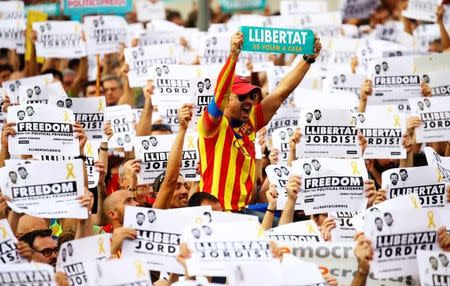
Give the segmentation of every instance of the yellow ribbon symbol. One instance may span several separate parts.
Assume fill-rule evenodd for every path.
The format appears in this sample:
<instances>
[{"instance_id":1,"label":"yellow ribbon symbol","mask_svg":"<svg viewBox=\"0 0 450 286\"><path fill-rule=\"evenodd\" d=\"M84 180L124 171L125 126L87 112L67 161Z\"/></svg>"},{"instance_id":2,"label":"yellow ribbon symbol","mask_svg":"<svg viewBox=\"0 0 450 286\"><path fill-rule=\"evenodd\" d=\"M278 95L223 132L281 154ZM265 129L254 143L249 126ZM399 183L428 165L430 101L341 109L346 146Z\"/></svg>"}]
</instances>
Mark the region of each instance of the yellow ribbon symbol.
<instances>
[{"instance_id":1,"label":"yellow ribbon symbol","mask_svg":"<svg viewBox=\"0 0 450 286\"><path fill-rule=\"evenodd\" d=\"M88 142L87 144L86 142L86 153L89 157L93 157L93 155L92 144Z\"/></svg>"},{"instance_id":2,"label":"yellow ribbon symbol","mask_svg":"<svg viewBox=\"0 0 450 286\"><path fill-rule=\"evenodd\" d=\"M438 183L441 183L443 181L443 177L441 172L438 168L437 170L436 168L437 178Z\"/></svg>"},{"instance_id":3,"label":"yellow ribbon symbol","mask_svg":"<svg viewBox=\"0 0 450 286\"><path fill-rule=\"evenodd\" d=\"M138 260L136 261L135 262L136 276L140 278L141 277L145 277L145 272L143 268L142 262Z\"/></svg>"},{"instance_id":4,"label":"yellow ribbon symbol","mask_svg":"<svg viewBox=\"0 0 450 286\"><path fill-rule=\"evenodd\" d=\"M262 227L259 227L257 236L258 238L263 236L264 235L264 231Z\"/></svg>"},{"instance_id":5,"label":"yellow ribbon symbol","mask_svg":"<svg viewBox=\"0 0 450 286\"><path fill-rule=\"evenodd\" d=\"M0 226L0 230L2 234L3 239L5 239L7 237L7 233L6 229L2 226Z\"/></svg>"},{"instance_id":6,"label":"yellow ribbon symbol","mask_svg":"<svg viewBox=\"0 0 450 286\"><path fill-rule=\"evenodd\" d=\"M415 197L413 197L415 196L411 197L411 201L413 205L413 208L419 208L418 202L417 201Z\"/></svg>"},{"instance_id":7,"label":"yellow ribbon symbol","mask_svg":"<svg viewBox=\"0 0 450 286\"><path fill-rule=\"evenodd\" d=\"M195 149L194 139L193 136L189 135L187 138L188 145L188 149Z\"/></svg>"},{"instance_id":8,"label":"yellow ribbon symbol","mask_svg":"<svg viewBox=\"0 0 450 286\"><path fill-rule=\"evenodd\" d=\"M307 232L310 233L315 233L314 229L311 223L308 222L306 225L307 227Z\"/></svg>"},{"instance_id":9,"label":"yellow ribbon symbol","mask_svg":"<svg viewBox=\"0 0 450 286\"><path fill-rule=\"evenodd\" d=\"M63 112L64 116L64 122L69 122L70 121L68 112L66 111Z\"/></svg>"},{"instance_id":10,"label":"yellow ribbon symbol","mask_svg":"<svg viewBox=\"0 0 450 286\"><path fill-rule=\"evenodd\" d=\"M103 112L104 110L104 104L103 100L100 99L98 102L98 112Z\"/></svg>"},{"instance_id":11,"label":"yellow ribbon symbol","mask_svg":"<svg viewBox=\"0 0 450 286\"><path fill-rule=\"evenodd\" d=\"M197 217L195 220L195 224L201 224L202 222L202 218L201 217Z\"/></svg>"},{"instance_id":12,"label":"yellow ribbon symbol","mask_svg":"<svg viewBox=\"0 0 450 286\"><path fill-rule=\"evenodd\" d=\"M417 70L417 68L416 64L413 64L413 74L416 74ZM413 43L413 44L415 48L416 42Z\"/></svg>"},{"instance_id":13,"label":"yellow ribbon symbol","mask_svg":"<svg viewBox=\"0 0 450 286\"><path fill-rule=\"evenodd\" d=\"M312 85L312 89L318 89L318 83L317 79L314 79Z\"/></svg>"},{"instance_id":14,"label":"yellow ribbon symbol","mask_svg":"<svg viewBox=\"0 0 450 286\"><path fill-rule=\"evenodd\" d=\"M400 127L400 117L397 115L395 115L394 118L394 127Z\"/></svg>"},{"instance_id":15,"label":"yellow ribbon symbol","mask_svg":"<svg viewBox=\"0 0 450 286\"><path fill-rule=\"evenodd\" d=\"M68 163L66 166L67 173L66 178L67 179L71 178L75 179L75 176L73 172L74 167L73 163Z\"/></svg>"},{"instance_id":16,"label":"yellow ribbon symbol","mask_svg":"<svg viewBox=\"0 0 450 286\"><path fill-rule=\"evenodd\" d=\"M104 246L104 241L102 237L101 236L98 240L98 250L99 254L105 254L106 252Z\"/></svg>"},{"instance_id":17,"label":"yellow ribbon symbol","mask_svg":"<svg viewBox=\"0 0 450 286\"><path fill-rule=\"evenodd\" d=\"M428 228L436 228L436 226L434 222L434 215L433 211L429 210L427 214L429 222L428 220Z\"/></svg>"},{"instance_id":18,"label":"yellow ribbon symbol","mask_svg":"<svg viewBox=\"0 0 450 286\"><path fill-rule=\"evenodd\" d=\"M352 161L351 164L352 169L352 173L353 175L357 175L361 176L361 174L358 169L357 163L354 161Z\"/></svg>"},{"instance_id":19,"label":"yellow ribbon symbol","mask_svg":"<svg viewBox=\"0 0 450 286\"><path fill-rule=\"evenodd\" d=\"M169 51L169 55L172 56L174 55L174 50L172 46L170 46Z\"/></svg>"},{"instance_id":20,"label":"yellow ribbon symbol","mask_svg":"<svg viewBox=\"0 0 450 286\"><path fill-rule=\"evenodd\" d=\"M392 112L393 110L393 108L390 104L387 108L388 113L389 112Z\"/></svg>"},{"instance_id":21,"label":"yellow ribbon symbol","mask_svg":"<svg viewBox=\"0 0 450 286\"><path fill-rule=\"evenodd\" d=\"M202 75L202 70L199 68L196 69L196 74L197 76L195 77L200 78Z\"/></svg>"}]
</instances>

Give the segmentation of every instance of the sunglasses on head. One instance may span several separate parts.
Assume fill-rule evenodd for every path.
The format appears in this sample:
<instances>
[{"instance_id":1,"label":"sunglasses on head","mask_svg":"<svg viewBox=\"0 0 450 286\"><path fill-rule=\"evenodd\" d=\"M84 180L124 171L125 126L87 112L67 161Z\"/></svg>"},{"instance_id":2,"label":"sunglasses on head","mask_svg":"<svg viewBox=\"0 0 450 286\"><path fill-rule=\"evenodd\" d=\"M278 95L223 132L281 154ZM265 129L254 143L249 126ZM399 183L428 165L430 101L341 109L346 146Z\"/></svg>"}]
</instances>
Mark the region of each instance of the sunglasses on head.
<instances>
[{"instance_id":1,"label":"sunglasses on head","mask_svg":"<svg viewBox=\"0 0 450 286\"><path fill-rule=\"evenodd\" d=\"M245 100L247 97L251 99L253 101L254 101L258 93L256 92L250 92L250 93L239 95L237 95L238 100L241 102L245 101Z\"/></svg>"}]
</instances>

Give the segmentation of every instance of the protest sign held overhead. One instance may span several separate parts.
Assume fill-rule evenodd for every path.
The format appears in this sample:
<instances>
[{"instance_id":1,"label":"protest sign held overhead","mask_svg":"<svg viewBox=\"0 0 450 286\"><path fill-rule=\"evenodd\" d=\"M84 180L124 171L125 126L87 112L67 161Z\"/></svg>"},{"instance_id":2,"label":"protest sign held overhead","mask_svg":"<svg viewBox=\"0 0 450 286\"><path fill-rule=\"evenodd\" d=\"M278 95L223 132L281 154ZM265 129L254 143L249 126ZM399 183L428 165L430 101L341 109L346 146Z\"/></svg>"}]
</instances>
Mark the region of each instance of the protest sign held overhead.
<instances>
[{"instance_id":1,"label":"protest sign held overhead","mask_svg":"<svg viewBox=\"0 0 450 286\"><path fill-rule=\"evenodd\" d=\"M152 183L156 177L157 177L166 170L170 153L171 147L175 139L175 135L153 135L151 136L141 136L135 138L134 147L136 159L137 158L141 160L141 171L138 175L138 184ZM186 181L194 181L198 179L198 176L196 170L199 157L197 146L197 134L193 133L188 133L185 138L183 148L181 169L180 170L180 174L184 177Z\"/></svg>"},{"instance_id":2,"label":"protest sign held overhead","mask_svg":"<svg viewBox=\"0 0 450 286\"><path fill-rule=\"evenodd\" d=\"M135 135L135 131L133 121L133 114L130 105L121 105L116 107L109 107L106 109L105 116L106 120L111 122L113 134L109 141L109 147L116 148L123 148L127 151L131 151L133 144L132 140Z\"/></svg>"},{"instance_id":3,"label":"protest sign held overhead","mask_svg":"<svg viewBox=\"0 0 450 286\"><path fill-rule=\"evenodd\" d=\"M0 284L5 285L18 285L31 286L35 285L50 286L56 286L55 276L53 266L43 263L31 262L33 263L27 263L13 264L3 265L0 269ZM12 275L13 272L16 275Z\"/></svg>"},{"instance_id":4,"label":"protest sign held overhead","mask_svg":"<svg viewBox=\"0 0 450 286\"><path fill-rule=\"evenodd\" d=\"M118 52L120 51L120 44L125 42L127 32L126 30L127 24L124 18L117 16L102 15L100 16L88 16L84 17L84 31L86 39L87 55L100 55Z\"/></svg>"},{"instance_id":5,"label":"protest sign held overhead","mask_svg":"<svg viewBox=\"0 0 450 286\"><path fill-rule=\"evenodd\" d=\"M407 18L425 21L430 22L436 22L436 10L439 5L444 1L441 0L409 0L408 5L406 10L402 11L402 15Z\"/></svg>"},{"instance_id":6,"label":"protest sign held overhead","mask_svg":"<svg viewBox=\"0 0 450 286\"><path fill-rule=\"evenodd\" d=\"M299 30L263 27L242 26L241 30L244 36L244 41L242 49L246 51L274 53L305 54L313 54L314 38L313 30Z\"/></svg>"},{"instance_id":7,"label":"protest sign held overhead","mask_svg":"<svg viewBox=\"0 0 450 286\"><path fill-rule=\"evenodd\" d=\"M0 222L0 265L6 264L21 263L25 263L24 259L20 255L17 250L17 240L12 231L7 219L1 219Z\"/></svg>"},{"instance_id":8,"label":"protest sign held overhead","mask_svg":"<svg viewBox=\"0 0 450 286\"><path fill-rule=\"evenodd\" d=\"M437 142L450 140L450 101L444 97L426 97L420 98L409 99L409 103L413 114L420 116L421 122L420 126L416 130L416 140L418 143L427 142Z\"/></svg>"},{"instance_id":9,"label":"protest sign held overhead","mask_svg":"<svg viewBox=\"0 0 450 286\"><path fill-rule=\"evenodd\" d=\"M302 109L300 115L300 126L302 137L296 148L296 155L300 157L326 157L361 158L361 148L358 141L356 128L352 113L348 110L316 109Z\"/></svg>"},{"instance_id":10,"label":"protest sign held overhead","mask_svg":"<svg viewBox=\"0 0 450 286\"><path fill-rule=\"evenodd\" d=\"M316 159L303 159L297 160L292 163L292 174L299 174L302 179L301 188L299 194L300 204L306 215L327 212L335 212L344 209L350 211L359 211L365 209L366 205L366 201L363 192L364 186L364 182L368 177L365 165L363 159L341 159L320 158Z\"/></svg>"},{"instance_id":11,"label":"protest sign held overhead","mask_svg":"<svg viewBox=\"0 0 450 286\"><path fill-rule=\"evenodd\" d=\"M419 268L420 280L422 285L431 285L435 286L448 284L450 280L450 268L449 261L450 257L448 252L440 251L432 251L418 250L417 255L417 263Z\"/></svg>"},{"instance_id":12,"label":"protest sign held overhead","mask_svg":"<svg viewBox=\"0 0 450 286\"><path fill-rule=\"evenodd\" d=\"M18 93L19 103L22 104L31 104L40 103L44 104L49 103L50 99L62 97L67 97L66 93L61 83L59 82L50 82L52 83L44 84L46 83L31 85L20 85ZM58 106L61 107L66 107L64 106Z\"/></svg>"},{"instance_id":13,"label":"protest sign held overhead","mask_svg":"<svg viewBox=\"0 0 450 286\"><path fill-rule=\"evenodd\" d=\"M11 154L22 155L43 155L51 153L53 155L75 156L79 155L79 141L75 135L73 126L75 122L73 114L71 110L44 104L32 104L28 105L22 105L10 106L7 121L16 123L15 128L17 134L13 137L9 137L9 145L11 149Z\"/></svg>"},{"instance_id":14,"label":"protest sign held overhead","mask_svg":"<svg viewBox=\"0 0 450 286\"><path fill-rule=\"evenodd\" d=\"M408 194L417 194L420 200L420 205L424 208L449 208L450 204L447 200L447 193L450 185L444 181L438 169L433 166L424 166L420 167L391 169L383 172L382 177L383 187L386 191L389 199Z\"/></svg>"},{"instance_id":15,"label":"protest sign held overhead","mask_svg":"<svg viewBox=\"0 0 450 286\"><path fill-rule=\"evenodd\" d=\"M53 75L49 73L45 74L29 77L22 78L15 80L4 81L2 84L2 88L6 90L13 104L19 103L19 90L20 86L25 85L40 86L40 87L49 85L53 80Z\"/></svg>"},{"instance_id":16,"label":"protest sign held overhead","mask_svg":"<svg viewBox=\"0 0 450 286\"><path fill-rule=\"evenodd\" d=\"M68 107L74 112L75 121L80 122L89 140L94 140L103 141L104 138L103 129L105 122L105 116L106 104L104 95L99 97L91 98L67 98L64 103L66 107L69 102L71 103L71 107Z\"/></svg>"},{"instance_id":17,"label":"protest sign held overhead","mask_svg":"<svg viewBox=\"0 0 450 286\"><path fill-rule=\"evenodd\" d=\"M219 2L221 9L225 12L229 12L247 10L261 10L265 8L267 0L258 0L254 1L248 0L220 0Z\"/></svg>"},{"instance_id":18,"label":"protest sign held overhead","mask_svg":"<svg viewBox=\"0 0 450 286\"><path fill-rule=\"evenodd\" d=\"M46 21L44 22L36 22L32 24L33 30L37 35L36 46L36 55L47 58L80 58L86 56L86 46L82 34L82 25L76 21Z\"/></svg>"},{"instance_id":19,"label":"protest sign held overhead","mask_svg":"<svg viewBox=\"0 0 450 286\"><path fill-rule=\"evenodd\" d=\"M269 165L265 169L270 185L275 185L277 193L277 200L276 209L279 210L283 209L288 199L288 193L286 189L286 186L291 175L291 168L283 165ZM300 200L297 199L297 201L295 205L295 209L301 209Z\"/></svg>"},{"instance_id":20,"label":"protest sign held overhead","mask_svg":"<svg viewBox=\"0 0 450 286\"><path fill-rule=\"evenodd\" d=\"M13 200L7 204L16 212L29 214L34 216L48 218L77 218L84 219L88 217L87 208L81 206L80 202L77 198L85 192L83 184L84 180L82 160L76 159L77 160L60 161L56 162L44 161L40 161L10 160L6 161L6 165L8 176L4 192ZM49 204L53 207L51 209L47 208Z\"/></svg>"},{"instance_id":21,"label":"protest sign held overhead","mask_svg":"<svg viewBox=\"0 0 450 286\"><path fill-rule=\"evenodd\" d=\"M425 147L425 153L427 161L429 166L435 167L437 170L437 180L440 181L444 180L445 182L450 183L450 158L448 157L441 156L431 147Z\"/></svg>"},{"instance_id":22,"label":"protest sign held overhead","mask_svg":"<svg viewBox=\"0 0 450 286\"><path fill-rule=\"evenodd\" d=\"M107 14L126 13L132 11L132 0L108 1L92 1L68 0L64 0L63 4L64 10L64 15L69 15L73 17L80 17L86 14Z\"/></svg>"},{"instance_id":23,"label":"protest sign held overhead","mask_svg":"<svg viewBox=\"0 0 450 286\"><path fill-rule=\"evenodd\" d=\"M402 159L406 158L406 151L403 147L403 137L402 137L406 130L406 121L405 114L398 112L394 106L372 106L367 109L365 113L359 113L354 115L354 119L358 128L367 140L367 146L364 152L363 157L367 159L375 158L379 159L396 158Z\"/></svg>"},{"instance_id":24,"label":"protest sign held overhead","mask_svg":"<svg viewBox=\"0 0 450 286\"><path fill-rule=\"evenodd\" d=\"M25 30L26 24L24 19L18 19L16 20L0 20L0 48L5 48L18 51L16 52L22 52L25 48Z\"/></svg>"},{"instance_id":25,"label":"protest sign held overhead","mask_svg":"<svg viewBox=\"0 0 450 286\"><path fill-rule=\"evenodd\" d=\"M99 173L96 169L95 164L96 161L99 161L99 150L101 142L92 140L87 140L84 147L84 153L86 157L85 164L87 172L88 180L88 186L89 188L93 188L97 186L99 179Z\"/></svg>"},{"instance_id":26,"label":"protest sign held overhead","mask_svg":"<svg viewBox=\"0 0 450 286\"><path fill-rule=\"evenodd\" d=\"M324 241L317 226L313 220L308 220L287 224L270 229L266 231L266 236L270 239L275 241L281 245L295 245L299 243L318 242Z\"/></svg>"},{"instance_id":27,"label":"protest sign held overhead","mask_svg":"<svg viewBox=\"0 0 450 286\"><path fill-rule=\"evenodd\" d=\"M163 269L172 272L182 274L184 269L176 261L176 255L178 255L181 236L186 226L194 223L197 218L202 216L205 211L211 211L209 207L185 208L181 209L163 210L127 206L125 209L124 226L134 228L137 232L137 236L135 240L129 240L125 241L122 249L122 254L124 257L143 256L148 263L146 268L160 271Z\"/></svg>"},{"instance_id":28,"label":"protest sign held overhead","mask_svg":"<svg viewBox=\"0 0 450 286\"><path fill-rule=\"evenodd\" d=\"M338 211L340 212L336 212L328 213L329 217L333 218L336 224L335 228L331 230L331 240L334 242L349 242L353 241L355 236L357 232L353 225L352 220L353 216L357 214L357 212Z\"/></svg>"}]
</instances>

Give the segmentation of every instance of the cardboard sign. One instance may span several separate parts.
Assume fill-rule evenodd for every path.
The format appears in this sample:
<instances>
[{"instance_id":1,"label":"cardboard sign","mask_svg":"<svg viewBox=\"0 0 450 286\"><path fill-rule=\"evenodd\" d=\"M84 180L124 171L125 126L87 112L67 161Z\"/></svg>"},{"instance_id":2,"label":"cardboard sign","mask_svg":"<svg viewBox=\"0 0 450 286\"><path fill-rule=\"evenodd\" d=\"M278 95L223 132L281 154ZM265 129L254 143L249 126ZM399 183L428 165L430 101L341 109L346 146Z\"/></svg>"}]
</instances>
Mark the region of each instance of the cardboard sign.
<instances>
[{"instance_id":1,"label":"cardboard sign","mask_svg":"<svg viewBox=\"0 0 450 286\"><path fill-rule=\"evenodd\" d=\"M136 229L138 237L134 240L125 240L122 249L122 255L125 257L131 257L137 255L144 257L147 262L147 269L172 272L180 274L185 273L182 267L176 260L176 256L178 255L181 236L187 225L193 224L198 217L202 217L204 212L211 211L209 207L194 207L164 210L125 206L124 226Z\"/></svg>"},{"instance_id":2,"label":"cardboard sign","mask_svg":"<svg viewBox=\"0 0 450 286\"><path fill-rule=\"evenodd\" d=\"M146 85L147 80L149 80L151 75L151 68L156 65L170 65L176 63L176 59L175 46L169 44L167 45L158 45L141 47L131 48L126 48L124 52L126 62L129 66L129 70L128 74L131 87L142 87Z\"/></svg>"},{"instance_id":3,"label":"cardboard sign","mask_svg":"<svg viewBox=\"0 0 450 286\"><path fill-rule=\"evenodd\" d=\"M8 177L4 193L13 199L8 204L15 212L28 214L39 217L48 218L76 218L85 219L88 217L87 208L81 206L77 198L84 193L84 180L82 159L75 160L55 162L11 160L6 161Z\"/></svg>"},{"instance_id":4,"label":"cardboard sign","mask_svg":"<svg viewBox=\"0 0 450 286\"><path fill-rule=\"evenodd\" d=\"M86 38L87 55L91 55L115 53L120 51L120 44L126 42L127 30L127 23L125 19L119 16L86 16L84 19L84 31Z\"/></svg>"},{"instance_id":5,"label":"cardboard sign","mask_svg":"<svg viewBox=\"0 0 450 286\"><path fill-rule=\"evenodd\" d=\"M431 142L450 141L450 101L448 97L423 97L419 98L409 99L409 103L412 111L412 113L419 115L421 119L421 124L416 130L416 140L418 143L427 142Z\"/></svg>"},{"instance_id":6,"label":"cardboard sign","mask_svg":"<svg viewBox=\"0 0 450 286\"><path fill-rule=\"evenodd\" d=\"M12 50L17 50L18 53L23 53L25 46L25 34L26 22L22 18L17 20L0 20L0 48L4 48Z\"/></svg>"},{"instance_id":7,"label":"cardboard sign","mask_svg":"<svg viewBox=\"0 0 450 286\"><path fill-rule=\"evenodd\" d=\"M408 194L417 194L420 200L420 205L424 208L449 208L450 204L446 199L447 189L450 184L444 182L439 172L435 167L429 166L424 166L422 167L390 169L382 173L382 185L386 192L389 199Z\"/></svg>"},{"instance_id":8,"label":"cardboard sign","mask_svg":"<svg viewBox=\"0 0 450 286\"><path fill-rule=\"evenodd\" d=\"M357 137L357 131L355 123L352 119L353 115L349 110L329 109L308 109L301 109L300 122L302 137L296 149L297 156L306 158L309 157L328 157L351 158L361 158L361 149Z\"/></svg>"},{"instance_id":9,"label":"cardboard sign","mask_svg":"<svg viewBox=\"0 0 450 286\"><path fill-rule=\"evenodd\" d=\"M65 15L77 16L79 17L86 14L124 14L132 11L132 0L105 1L91 1L69 0L64 0L63 4L64 10Z\"/></svg>"},{"instance_id":10,"label":"cardboard sign","mask_svg":"<svg viewBox=\"0 0 450 286\"><path fill-rule=\"evenodd\" d=\"M290 139L294 132L294 128L290 127L282 127L284 128L279 128L275 130L274 131L271 136L272 136L272 147L278 150L279 154L278 158L279 160L279 164L283 165L287 165L288 159L288 157L291 151L290 144Z\"/></svg>"},{"instance_id":11,"label":"cardboard sign","mask_svg":"<svg viewBox=\"0 0 450 286\"><path fill-rule=\"evenodd\" d=\"M32 24L33 29L37 34L37 40L35 43L36 51L36 55L40 57L51 58L80 58L86 56L86 47L85 42L82 37L82 27L80 23L76 21L47 21L45 22L37 22Z\"/></svg>"},{"instance_id":12,"label":"cardboard sign","mask_svg":"<svg viewBox=\"0 0 450 286\"><path fill-rule=\"evenodd\" d=\"M12 231L7 219L1 219L0 222L0 265L8 264L21 263L25 263L26 260L20 256L19 252L18 254L16 243L18 242Z\"/></svg>"},{"instance_id":13,"label":"cardboard sign","mask_svg":"<svg viewBox=\"0 0 450 286\"><path fill-rule=\"evenodd\" d=\"M127 151L132 151L133 142L132 141L135 135L134 122L133 112L130 105L121 105L114 107L107 107L105 116L107 120L111 122L112 127L113 131L113 135L110 139L108 143L110 148L123 148Z\"/></svg>"},{"instance_id":14,"label":"cardboard sign","mask_svg":"<svg viewBox=\"0 0 450 286\"><path fill-rule=\"evenodd\" d=\"M355 227L354 227L351 219L359 212L355 212L339 211L341 212L336 212L328 213L329 217L333 218L337 226L331 230L331 241L336 242L350 242L354 241L354 237L357 232Z\"/></svg>"},{"instance_id":15,"label":"cardboard sign","mask_svg":"<svg viewBox=\"0 0 450 286\"><path fill-rule=\"evenodd\" d=\"M24 105L29 104L34 104L38 103L47 104L50 98L56 98L63 97L67 98L66 93L60 81L56 82L52 82L48 84L43 83L41 84L27 85L23 85L19 86L19 90L18 93L19 103ZM62 105L61 108L66 106Z\"/></svg>"},{"instance_id":16,"label":"cardboard sign","mask_svg":"<svg viewBox=\"0 0 450 286\"><path fill-rule=\"evenodd\" d=\"M134 144L136 158L141 159L141 171L138 175L138 184L145 184L152 183L156 177L166 170L170 151L176 136L174 133L170 135L157 135L136 137ZM188 133L185 137L183 148L182 160L180 174L188 181L199 181L199 176L196 171L199 155L197 145L197 133Z\"/></svg>"},{"instance_id":17,"label":"cardboard sign","mask_svg":"<svg viewBox=\"0 0 450 286\"><path fill-rule=\"evenodd\" d=\"M353 160L347 159L340 159L321 158L317 159L305 159L297 160L292 163L292 173L300 175L302 179L301 189L299 193L300 203L306 215L327 212L348 211L360 211L365 209L366 205L366 200L363 193L364 186L364 182L368 177L365 165L362 159Z\"/></svg>"},{"instance_id":18,"label":"cardboard sign","mask_svg":"<svg viewBox=\"0 0 450 286\"><path fill-rule=\"evenodd\" d=\"M406 121L405 114L396 111L393 106L372 106L363 113L355 114L354 120L356 121L357 127L367 140L367 146L364 152L363 157L366 159L387 159L391 158L396 159L401 159L406 158L406 150L402 147L403 135L406 130Z\"/></svg>"},{"instance_id":19,"label":"cardboard sign","mask_svg":"<svg viewBox=\"0 0 450 286\"><path fill-rule=\"evenodd\" d=\"M327 75L325 85L328 90L333 91L337 91L341 90L346 91L353 93L359 97L361 86L365 79L365 75L361 74L344 73L336 72L332 72L330 71Z\"/></svg>"},{"instance_id":20,"label":"cardboard sign","mask_svg":"<svg viewBox=\"0 0 450 286\"><path fill-rule=\"evenodd\" d=\"M417 262L419 270L421 285L431 285L436 286L449 284L450 280L450 271L449 260L450 256L448 252L440 251L430 251L418 250L417 255Z\"/></svg>"},{"instance_id":21,"label":"cardboard sign","mask_svg":"<svg viewBox=\"0 0 450 286\"><path fill-rule=\"evenodd\" d=\"M54 155L79 156L79 141L73 130L74 118L72 111L65 108L61 108L43 104L31 104L29 105L15 105L8 109L8 122L15 122L16 136L8 138L10 153L13 155L44 155L50 153Z\"/></svg>"},{"instance_id":22,"label":"cardboard sign","mask_svg":"<svg viewBox=\"0 0 450 286\"><path fill-rule=\"evenodd\" d=\"M437 7L442 4L442 0L409 0L408 5L406 10L402 11L402 15L407 18L431 22L436 22L436 13Z\"/></svg>"},{"instance_id":23,"label":"cardboard sign","mask_svg":"<svg viewBox=\"0 0 450 286\"><path fill-rule=\"evenodd\" d=\"M222 33L220 34L209 34L204 36L200 39L199 52L200 58L200 62L202 65L217 64L223 65L226 61L229 54L230 42L231 34Z\"/></svg>"},{"instance_id":24,"label":"cardboard sign","mask_svg":"<svg viewBox=\"0 0 450 286\"><path fill-rule=\"evenodd\" d=\"M72 102L72 106L70 107L74 114L75 121L80 122L89 140L94 140L103 141L104 137L103 128L105 122L105 118L104 114L106 106L105 96L99 96L101 97L83 98L70 98Z\"/></svg>"},{"instance_id":25,"label":"cardboard sign","mask_svg":"<svg viewBox=\"0 0 450 286\"><path fill-rule=\"evenodd\" d=\"M276 113L272 118L268 125L267 131L269 136L273 133L275 129L285 127L289 127L294 128L298 126L299 119L300 115L300 110L295 108L291 106L286 106L278 109Z\"/></svg>"},{"instance_id":26,"label":"cardboard sign","mask_svg":"<svg viewBox=\"0 0 450 286\"><path fill-rule=\"evenodd\" d=\"M49 74L40 75L36 76L23 78L15 80L3 81L2 86L7 92L10 98L12 104L19 104L19 90L20 86L25 85L39 86L40 87L49 85L53 80L53 76L50 72Z\"/></svg>"},{"instance_id":27,"label":"cardboard sign","mask_svg":"<svg viewBox=\"0 0 450 286\"><path fill-rule=\"evenodd\" d=\"M418 249L425 250L438 250L437 237L437 228L442 225L448 218L449 213L433 209L413 209L411 210L393 210L384 213L372 212L367 215L364 230L365 235L371 240L375 251L374 258L371 262L371 268L377 278L390 278L408 275L418 275L418 269L416 258Z\"/></svg>"},{"instance_id":28,"label":"cardboard sign","mask_svg":"<svg viewBox=\"0 0 450 286\"><path fill-rule=\"evenodd\" d=\"M277 199L277 203L276 210L283 210L287 200L288 200L288 194L286 188L287 183L291 174L291 168L286 166L280 165L268 165L265 169L268 178L271 185L275 185L278 195ZM296 210L301 209L300 200L297 200L295 207Z\"/></svg>"},{"instance_id":29,"label":"cardboard sign","mask_svg":"<svg viewBox=\"0 0 450 286\"><path fill-rule=\"evenodd\" d=\"M242 46L242 50L247 51L271 53L308 54L313 54L314 36L312 30L300 30L276 28L243 26L240 31L244 34L244 41Z\"/></svg>"}]
</instances>

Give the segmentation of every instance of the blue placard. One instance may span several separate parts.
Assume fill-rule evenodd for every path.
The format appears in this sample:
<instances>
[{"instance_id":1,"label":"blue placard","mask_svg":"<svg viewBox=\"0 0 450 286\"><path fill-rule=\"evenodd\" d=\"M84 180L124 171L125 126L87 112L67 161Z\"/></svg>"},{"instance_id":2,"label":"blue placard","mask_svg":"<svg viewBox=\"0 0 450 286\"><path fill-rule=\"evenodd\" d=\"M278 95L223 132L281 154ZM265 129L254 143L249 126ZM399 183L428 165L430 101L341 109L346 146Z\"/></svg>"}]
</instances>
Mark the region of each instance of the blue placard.
<instances>
[{"instance_id":1,"label":"blue placard","mask_svg":"<svg viewBox=\"0 0 450 286\"><path fill-rule=\"evenodd\" d=\"M132 11L132 0L69 0L64 0L64 14L66 15L75 16L79 17L86 14L124 14Z\"/></svg>"},{"instance_id":2,"label":"blue placard","mask_svg":"<svg viewBox=\"0 0 450 286\"><path fill-rule=\"evenodd\" d=\"M313 54L314 44L314 34L312 30L306 29L290 29L280 28L260 27L242 26L241 30L244 36L244 41L242 47L243 51L271 53L292 54Z\"/></svg>"},{"instance_id":3,"label":"blue placard","mask_svg":"<svg viewBox=\"0 0 450 286\"><path fill-rule=\"evenodd\" d=\"M44 13L48 15L49 16L59 16L60 14L60 3L45 3L41 4L31 5L27 5L25 6L25 10L26 14L29 10L39 11Z\"/></svg>"},{"instance_id":4,"label":"blue placard","mask_svg":"<svg viewBox=\"0 0 450 286\"><path fill-rule=\"evenodd\" d=\"M244 11L255 10L263 10L265 9L267 0L221 0L219 1L221 9L225 13L237 11L241 11L246 10Z\"/></svg>"}]
</instances>

